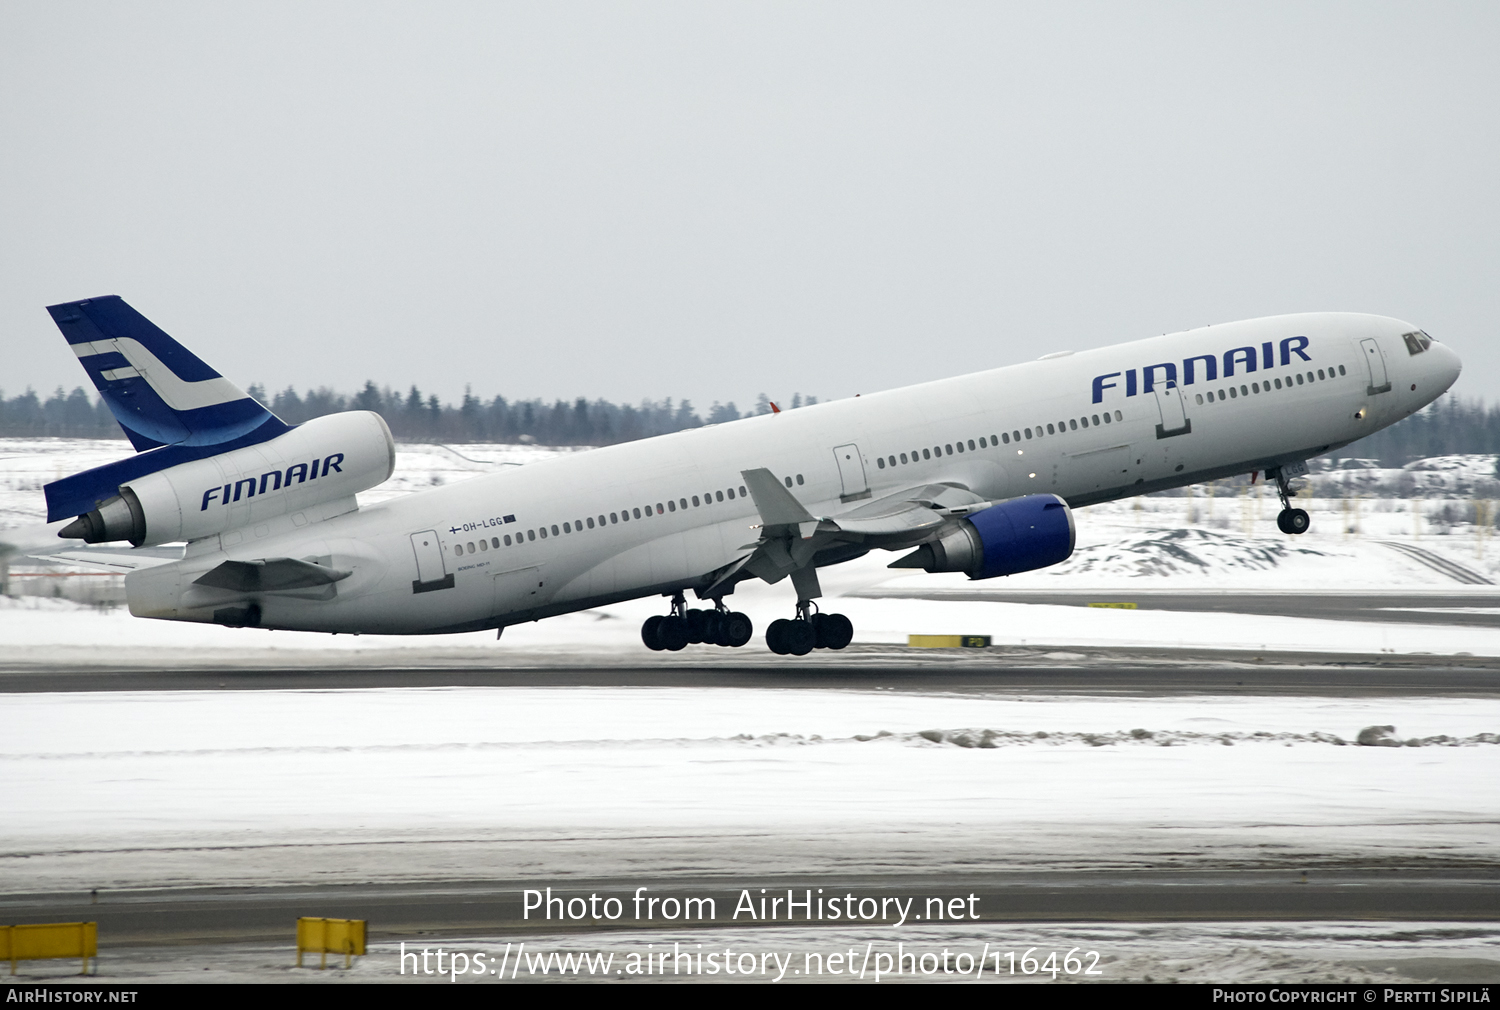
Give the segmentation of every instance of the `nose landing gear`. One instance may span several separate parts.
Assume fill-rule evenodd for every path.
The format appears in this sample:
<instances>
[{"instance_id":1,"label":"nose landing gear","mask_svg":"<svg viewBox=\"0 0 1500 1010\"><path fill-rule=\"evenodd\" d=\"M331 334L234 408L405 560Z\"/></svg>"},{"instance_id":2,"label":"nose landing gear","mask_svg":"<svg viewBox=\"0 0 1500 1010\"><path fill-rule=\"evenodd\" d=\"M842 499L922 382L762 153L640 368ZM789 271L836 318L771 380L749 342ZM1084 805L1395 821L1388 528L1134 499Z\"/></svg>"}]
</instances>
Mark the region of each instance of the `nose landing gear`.
<instances>
[{"instance_id":1,"label":"nose landing gear","mask_svg":"<svg viewBox=\"0 0 1500 1010\"><path fill-rule=\"evenodd\" d=\"M1299 535L1306 532L1310 526L1310 517L1304 509L1290 507L1290 499L1295 493L1290 486L1290 480L1281 467L1268 471L1267 476L1276 479L1278 492L1283 507L1277 518L1277 525L1281 532L1291 535Z\"/></svg>"},{"instance_id":2,"label":"nose landing gear","mask_svg":"<svg viewBox=\"0 0 1500 1010\"><path fill-rule=\"evenodd\" d=\"M684 595L680 592L673 596L671 614L652 616L643 623L641 633L643 644L655 651L679 651L689 644L711 644L726 647L741 647L749 641L753 633L753 624L745 614L727 610L720 597L714 600L715 606L712 610L687 610Z\"/></svg>"},{"instance_id":3,"label":"nose landing gear","mask_svg":"<svg viewBox=\"0 0 1500 1010\"><path fill-rule=\"evenodd\" d=\"M852 622L843 614L825 614L815 611L811 600L798 602L796 618L791 620L781 619L773 622L767 627L766 640L768 648L775 654L805 656L815 648L841 650L851 642L853 633Z\"/></svg>"}]
</instances>

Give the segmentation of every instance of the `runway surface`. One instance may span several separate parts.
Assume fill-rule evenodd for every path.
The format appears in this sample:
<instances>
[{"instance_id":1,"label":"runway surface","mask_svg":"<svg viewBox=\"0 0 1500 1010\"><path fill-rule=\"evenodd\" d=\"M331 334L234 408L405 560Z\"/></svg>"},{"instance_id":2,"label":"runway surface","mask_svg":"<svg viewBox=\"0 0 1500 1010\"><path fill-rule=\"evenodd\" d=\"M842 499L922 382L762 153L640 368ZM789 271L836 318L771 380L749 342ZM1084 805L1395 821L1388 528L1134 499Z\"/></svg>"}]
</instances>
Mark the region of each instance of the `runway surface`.
<instances>
[{"instance_id":1,"label":"runway surface","mask_svg":"<svg viewBox=\"0 0 1500 1010\"><path fill-rule=\"evenodd\" d=\"M1088 607L1129 605L1133 609L1184 612L1207 612L1349 621L1483 627L1500 627L1500 595L1490 590L1461 593L1436 593L1429 591L1336 593L1257 592L1205 590L1188 593L1154 590L1065 590L1061 591L978 589L892 589L874 588L847 593L852 597L866 599L912 599L955 602L979 602Z\"/></svg>"},{"instance_id":2,"label":"runway surface","mask_svg":"<svg viewBox=\"0 0 1500 1010\"><path fill-rule=\"evenodd\" d=\"M297 916L367 919L372 941L434 936L493 936L630 929L735 928L775 924L850 926L848 919L807 922L801 916L764 920L734 913L744 888L758 901L761 893L804 900L809 889L823 898L911 898L909 923L936 924L924 916L940 898L947 923L1386 920L1476 922L1500 919L1500 870L1489 868L1420 871L1368 868L1345 871L1314 871L1308 880L1280 871L1108 872L785 877L733 879L682 875L668 881L628 879L573 880L551 892L558 899L619 898L625 911L619 920L567 920L556 908L550 921L535 910L523 918L523 889L548 887L545 880L486 880L318 888L208 889L100 893L95 903L87 894L15 895L0 899L0 917L8 922L97 921L101 940L115 946L241 942L286 939ZM648 898L713 898L713 920L666 919L660 914L634 919L632 897L644 883ZM868 920L853 924L891 929L896 913L889 910L890 921Z\"/></svg>"},{"instance_id":3,"label":"runway surface","mask_svg":"<svg viewBox=\"0 0 1500 1010\"><path fill-rule=\"evenodd\" d=\"M0 693L115 691L336 689L465 686L559 687L737 687L889 689L926 691L1173 694L1500 695L1500 659L1489 657L1263 652L1225 650L1120 648L1052 650L1006 648L921 650L895 646L855 645L839 653L822 653L799 658L779 657L753 647L735 651L697 647L653 659L650 665L605 654L513 651L505 656L506 666L446 665L441 657L399 665L319 667L314 656L299 667L99 668L0 668Z\"/></svg>"}]
</instances>

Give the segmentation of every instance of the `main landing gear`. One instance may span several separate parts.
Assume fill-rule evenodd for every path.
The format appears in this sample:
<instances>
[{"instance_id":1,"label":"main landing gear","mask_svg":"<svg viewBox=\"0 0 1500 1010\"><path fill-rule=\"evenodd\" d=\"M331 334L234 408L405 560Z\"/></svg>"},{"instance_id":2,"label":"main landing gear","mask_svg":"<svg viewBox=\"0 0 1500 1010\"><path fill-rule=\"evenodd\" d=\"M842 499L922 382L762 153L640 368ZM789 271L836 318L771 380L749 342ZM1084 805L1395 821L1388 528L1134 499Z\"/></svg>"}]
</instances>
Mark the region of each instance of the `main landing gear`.
<instances>
[{"instance_id":1,"label":"main landing gear","mask_svg":"<svg viewBox=\"0 0 1500 1010\"><path fill-rule=\"evenodd\" d=\"M710 644L727 647L741 647L752 638L753 624L745 614L727 610L720 599L715 599L713 610L688 610L681 592L673 597L671 614L664 616L652 616L644 622L641 633L643 642L648 648L657 651L679 651L689 644Z\"/></svg>"},{"instance_id":2,"label":"main landing gear","mask_svg":"<svg viewBox=\"0 0 1500 1010\"><path fill-rule=\"evenodd\" d=\"M774 654L804 656L816 648L840 650L849 645L853 635L852 622L843 614L825 614L813 611L812 601L801 601L797 607L797 617L792 620L781 619L774 621L766 628L766 644Z\"/></svg>"},{"instance_id":3,"label":"main landing gear","mask_svg":"<svg viewBox=\"0 0 1500 1010\"><path fill-rule=\"evenodd\" d=\"M1277 483L1278 493L1283 507L1277 518L1277 525L1281 532L1291 535L1299 535L1306 532L1310 526L1310 517L1304 509L1290 507L1290 499L1294 494L1290 486L1290 481L1285 475L1282 469L1278 467L1266 476L1273 476Z\"/></svg>"}]
</instances>

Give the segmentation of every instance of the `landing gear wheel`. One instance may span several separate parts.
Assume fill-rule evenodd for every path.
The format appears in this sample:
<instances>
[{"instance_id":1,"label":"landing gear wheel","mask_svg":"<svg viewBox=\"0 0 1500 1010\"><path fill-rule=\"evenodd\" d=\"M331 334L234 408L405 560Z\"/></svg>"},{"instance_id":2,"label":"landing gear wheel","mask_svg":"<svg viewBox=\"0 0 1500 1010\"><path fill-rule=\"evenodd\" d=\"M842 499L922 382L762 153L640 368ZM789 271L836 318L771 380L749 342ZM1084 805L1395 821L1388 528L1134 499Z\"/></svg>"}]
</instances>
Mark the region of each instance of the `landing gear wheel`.
<instances>
[{"instance_id":1,"label":"landing gear wheel","mask_svg":"<svg viewBox=\"0 0 1500 1010\"><path fill-rule=\"evenodd\" d=\"M747 615L741 612L730 612L721 615L721 621L720 644L730 647L740 648L749 642L753 634L753 624Z\"/></svg>"},{"instance_id":2,"label":"landing gear wheel","mask_svg":"<svg viewBox=\"0 0 1500 1010\"><path fill-rule=\"evenodd\" d=\"M786 621L788 627L783 630L783 643L786 647L785 651L793 655L800 656L807 655L815 648L817 641L817 633L810 622L805 620Z\"/></svg>"},{"instance_id":3,"label":"landing gear wheel","mask_svg":"<svg viewBox=\"0 0 1500 1010\"><path fill-rule=\"evenodd\" d=\"M663 617L657 631L657 636L661 648L670 651L681 651L688 643L688 631L686 623L683 618L674 616Z\"/></svg>"},{"instance_id":4,"label":"landing gear wheel","mask_svg":"<svg viewBox=\"0 0 1500 1010\"><path fill-rule=\"evenodd\" d=\"M642 640L646 647L654 651L660 651L664 648L659 639L659 631L660 625L664 618L659 615L654 615L646 619L642 626L641 633Z\"/></svg>"},{"instance_id":5,"label":"landing gear wheel","mask_svg":"<svg viewBox=\"0 0 1500 1010\"><path fill-rule=\"evenodd\" d=\"M842 614L820 614L812 615L810 622L816 633L816 648L841 650L851 643L853 632L852 622Z\"/></svg>"},{"instance_id":6,"label":"landing gear wheel","mask_svg":"<svg viewBox=\"0 0 1500 1010\"><path fill-rule=\"evenodd\" d=\"M1306 532L1310 526L1310 517L1305 510L1299 509L1285 508L1278 515L1277 524L1281 532L1291 535L1298 535Z\"/></svg>"},{"instance_id":7,"label":"landing gear wheel","mask_svg":"<svg viewBox=\"0 0 1500 1010\"><path fill-rule=\"evenodd\" d=\"M777 619L767 626L765 638L768 649L777 655L786 655L791 651L787 644L788 629L794 622L783 619Z\"/></svg>"},{"instance_id":8,"label":"landing gear wheel","mask_svg":"<svg viewBox=\"0 0 1500 1010\"><path fill-rule=\"evenodd\" d=\"M708 617L714 612L701 610L688 610L682 616L687 632L687 639L690 644L699 644L709 640L707 633L708 627Z\"/></svg>"}]
</instances>

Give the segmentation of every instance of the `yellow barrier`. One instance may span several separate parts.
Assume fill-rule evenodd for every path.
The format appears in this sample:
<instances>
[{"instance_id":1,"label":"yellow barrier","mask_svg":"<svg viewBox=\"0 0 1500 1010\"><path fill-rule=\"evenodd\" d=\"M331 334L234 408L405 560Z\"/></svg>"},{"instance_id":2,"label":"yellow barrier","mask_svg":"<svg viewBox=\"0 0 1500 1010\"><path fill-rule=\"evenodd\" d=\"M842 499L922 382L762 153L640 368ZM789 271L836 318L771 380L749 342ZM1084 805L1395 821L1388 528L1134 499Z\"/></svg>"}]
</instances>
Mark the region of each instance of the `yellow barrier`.
<instances>
[{"instance_id":1,"label":"yellow barrier","mask_svg":"<svg viewBox=\"0 0 1500 1010\"><path fill-rule=\"evenodd\" d=\"M920 648L986 648L991 646L991 636L961 635L909 635L908 640L909 647Z\"/></svg>"},{"instance_id":2,"label":"yellow barrier","mask_svg":"<svg viewBox=\"0 0 1500 1010\"><path fill-rule=\"evenodd\" d=\"M1127 609L1138 609L1136 602L1092 602L1087 605L1092 608Z\"/></svg>"},{"instance_id":3,"label":"yellow barrier","mask_svg":"<svg viewBox=\"0 0 1500 1010\"><path fill-rule=\"evenodd\" d=\"M320 969L326 968L326 957L328 953L345 953L347 969L352 956L366 954L366 921L308 917L300 917L297 922L297 966L301 968L304 951L321 953Z\"/></svg>"},{"instance_id":4,"label":"yellow barrier","mask_svg":"<svg viewBox=\"0 0 1500 1010\"><path fill-rule=\"evenodd\" d=\"M71 923L32 924L0 926L0 959L9 959L11 967L10 975L17 975L17 961L25 960L80 957L82 961L81 974L87 974L89 958L97 958L97 922L75 922Z\"/></svg>"}]
</instances>

